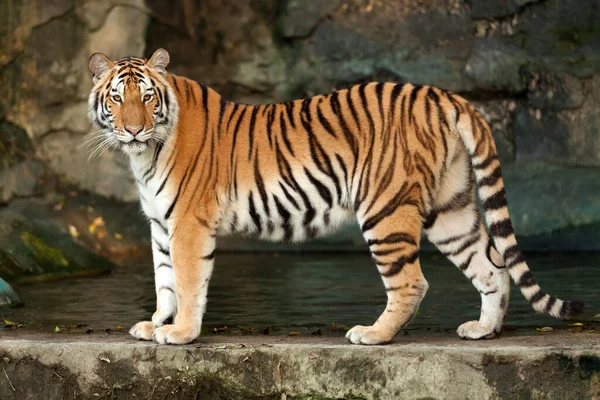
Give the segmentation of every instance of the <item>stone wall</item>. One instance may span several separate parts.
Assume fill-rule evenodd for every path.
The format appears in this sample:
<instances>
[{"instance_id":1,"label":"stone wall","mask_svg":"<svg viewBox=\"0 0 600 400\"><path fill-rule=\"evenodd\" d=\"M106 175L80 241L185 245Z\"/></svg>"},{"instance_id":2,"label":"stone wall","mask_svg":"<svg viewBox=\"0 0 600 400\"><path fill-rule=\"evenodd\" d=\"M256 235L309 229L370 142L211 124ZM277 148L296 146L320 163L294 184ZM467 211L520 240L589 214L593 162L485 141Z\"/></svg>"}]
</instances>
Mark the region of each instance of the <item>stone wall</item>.
<instances>
[{"instance_id":1,"label":"stone wall","mask_svg":"<svg viewBox=\"0 0 600 400\"><path fill-rule=\"evenodd\" d=\"M91 88L91 81L87 67L90 53L101 50L112 57L143 53L145 48L145 33L148 21L148 12L142 0L111 0L107 1L83 0L8 0L0 3L0 86L4 90L0 99L0 137L4 145L6 137L13 137L11 129L23 129L33 145L33 156L44 161L45 165L60 177L85 189L126 200L134 200L136 195L127 165L121 157L107 152L101 158L89 160L86 149L82 148L83 136L91 130L87 117L87 97ZM33 189L22 191L6 178L2 181L3 200L7 201L13 195L24 196L34 194ZM36 179L41 172L36 169L31 173L31 180Z\"/></svg>"},{"instance_id":2,"label":"stone wall","mask_svg":"<svg viewBox=\"0 0 600 400\"><path fill-rule=\"evenodd\" d=\"M587 248L600 248L599 232L600 222L600 191L593 181L600 166L600 3L596 0L314 0L174 0L94 1L76 0L8 0L0 8L0 86L6 90L0 101L0 129L22 129L31 143L29 155L51 171L51 175L97 193L123 200L135 200L135 190L123 157L106 153L100 159L88 161L86 152L79 147L88 128L85 100L91 85L86 63L91 52L102 51L110 56L149 55L156 47L167 47L172 59L170 70L208 84L230 99L251 103L290 100L374 79L435 85L462 94L477 105L491 124L504 166L512 180L507 180L509 196L518 233L535 237L554 234L555 242L569 232L586 231ZM28 189L8 187L10 179L1 179L3 200L41 190L36 183L45 171L30 163L24 166L32 177ZM521 177L531 177L537 184L531 185ZM533 210L523 204L545 207Z\"/></svg>"}]
</instances>

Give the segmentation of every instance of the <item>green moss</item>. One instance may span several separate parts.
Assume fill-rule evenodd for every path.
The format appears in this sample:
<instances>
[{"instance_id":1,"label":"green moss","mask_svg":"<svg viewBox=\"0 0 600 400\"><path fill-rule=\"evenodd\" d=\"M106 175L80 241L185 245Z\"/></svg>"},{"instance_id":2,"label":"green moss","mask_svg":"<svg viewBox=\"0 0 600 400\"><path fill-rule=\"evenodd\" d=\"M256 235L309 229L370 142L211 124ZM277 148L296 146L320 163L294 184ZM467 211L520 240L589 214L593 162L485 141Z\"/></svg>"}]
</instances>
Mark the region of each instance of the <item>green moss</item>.
<instances>
[{"instance_id":1,"label":"green moss","mask_svg":"<svg viewBox=\"0 0 600 400\"><path fill-rule=\"evenodd\" d=\"M69 267L69 260L66 258L61 250L48 245L40 238L29 232L23 232L20 237L23 243L33 254L35 259L42 265L46 265L64 267Z\"/></svg>"}]
</instances>

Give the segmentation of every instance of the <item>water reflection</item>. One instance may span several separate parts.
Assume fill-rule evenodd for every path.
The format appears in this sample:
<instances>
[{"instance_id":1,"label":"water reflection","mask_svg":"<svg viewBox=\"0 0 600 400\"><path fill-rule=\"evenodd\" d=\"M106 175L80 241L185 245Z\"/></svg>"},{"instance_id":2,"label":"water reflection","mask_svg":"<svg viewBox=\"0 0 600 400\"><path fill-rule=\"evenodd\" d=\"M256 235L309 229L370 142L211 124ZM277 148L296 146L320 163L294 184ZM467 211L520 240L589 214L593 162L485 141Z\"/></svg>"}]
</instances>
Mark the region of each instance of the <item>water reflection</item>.
<instances>
[{"instance_id":1,"label":"water reflection","mask_svg":"<svg viewBox=\"0 0 600 400\"><path fill-rule=\"evenodd\" d=\"M228 326L235 329L240 325L253 326L258 330L269 326L279 328L283 333L301 326L327 329L334 323L344 325L371 324L385 307L385 293L377 271L367 254L219 254L209 290L208 310L204 322L209 327ZM152 266L146 262L119 269L108 275L18 287L20 296L26 303L24 307L0 312L7 319L50 331L58 324L88 324L96 330L121 326L128 327L139 320L148 319L154 310L154 302ZM464 321L478 318L480 301L478 293L464 276L444 258L434 255L423 255L421 264L426 278L430 284L430 289L420 308L419 314L411 324L410 329L453 330ZM573 255L538 255L529 259L531 268L544 290L565 299L580 299L586 301L588 308L587 317L600 312L600 295L596 287L600 279L600 270L597 266L598 255L591 254ZM536 314L513 285L512 295L507 324L520 327L564 325L561 321Z\"/></svg>"}]
</instances>

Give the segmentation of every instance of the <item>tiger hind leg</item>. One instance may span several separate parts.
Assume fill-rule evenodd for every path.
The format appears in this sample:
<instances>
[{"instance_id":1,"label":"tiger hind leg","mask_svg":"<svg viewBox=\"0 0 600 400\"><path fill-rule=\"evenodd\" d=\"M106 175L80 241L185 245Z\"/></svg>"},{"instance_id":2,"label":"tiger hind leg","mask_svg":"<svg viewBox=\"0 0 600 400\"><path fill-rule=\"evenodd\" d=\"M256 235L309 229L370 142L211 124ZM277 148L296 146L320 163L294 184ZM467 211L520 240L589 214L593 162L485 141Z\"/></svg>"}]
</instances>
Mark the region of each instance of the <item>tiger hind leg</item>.
<instances>
[{"instance_id":1,"label":"tiger hind leg","mask_svg":"<svg viewBox=\"0 0 600 400\"><path fill-rule=\"evenodd\" d=\"M365 220L362 224L364 235L382 278L387 295L387 304L385 310L372 326L355 326L347 332L346 338L353 343L372 345L385 343L391 341L401 328L405 326L415 315L419 305L427 292L428 284L421 271L418 256L422 221L418 211L413 205L401 205L390 215L380 218L389 211L385 208L379 213Z\"/></svg>"},{"instance_id":2,"label":"tiger hind leg","mask_svg":"<svg viewBox=\"0 0 600 400\"><path fill-rule=\"evenodd\" d=\"M489 339L497 337L501 333L508 304L510 288L510 278L501 257L493 247L479 215L472 186L467 186L463 192L458 192L448 198L452 199L444 204L438 205L437 210L432 212L425 227L428 238L455 265L463 272L480 294L481 300L481 310L479 320L466 322L458 328L457 333L462 339Z\"/></svg>"}]
</instances>

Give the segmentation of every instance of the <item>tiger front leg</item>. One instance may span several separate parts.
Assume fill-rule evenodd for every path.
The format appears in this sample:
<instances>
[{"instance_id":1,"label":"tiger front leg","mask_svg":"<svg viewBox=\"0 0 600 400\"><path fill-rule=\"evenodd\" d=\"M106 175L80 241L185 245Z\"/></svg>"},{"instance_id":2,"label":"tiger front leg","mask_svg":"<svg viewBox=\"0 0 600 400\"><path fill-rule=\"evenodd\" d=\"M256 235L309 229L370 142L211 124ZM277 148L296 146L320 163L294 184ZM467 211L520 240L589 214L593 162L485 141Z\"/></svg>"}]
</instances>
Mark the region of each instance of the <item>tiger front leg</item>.
<instances>
[{"instance_id":1,"label":"tiger front leg","mask_svg":"<svg viewBox=\"0 0 600 400\"><path fill-rule=\"evenodd\" d=\"M202 318L205 311L208 286L213 268L216 242L214 232L208 225L198 223L198 219L191 215L191 218L182 218L174 224L175 228L171 240L171 253L175 282L175 291L177 302L177 314L172 325L165 325L154 329L153 339L160 344L183 344L191 342L199 336L202 322Z\"/></svg>"},{"instance_id":2,"label":"tiger front leg","mask_svg":"<svg viewBox=\"0 0 600 400\"><path fill-rule=\"evenodd\" d=\"M173 318L177 311L177 303L175 293L175 281L173 267L170 254L170 242L167 228L164 223L156 219L151 219L151 234L156 297L156 310L152 317L152 321L143 321L136 324L130 329L130 334L135 337L141 340L152 340L152 336L155 328L162 326L168 318Z\"/></svg>"}]
</instances>

